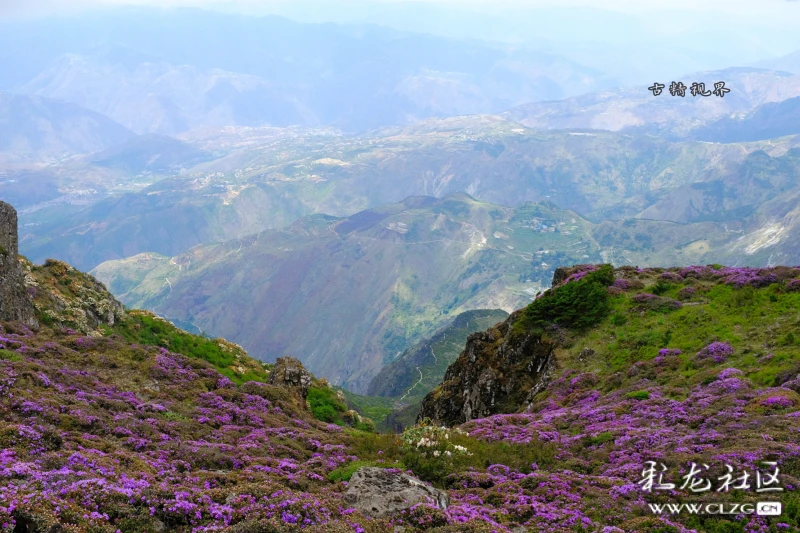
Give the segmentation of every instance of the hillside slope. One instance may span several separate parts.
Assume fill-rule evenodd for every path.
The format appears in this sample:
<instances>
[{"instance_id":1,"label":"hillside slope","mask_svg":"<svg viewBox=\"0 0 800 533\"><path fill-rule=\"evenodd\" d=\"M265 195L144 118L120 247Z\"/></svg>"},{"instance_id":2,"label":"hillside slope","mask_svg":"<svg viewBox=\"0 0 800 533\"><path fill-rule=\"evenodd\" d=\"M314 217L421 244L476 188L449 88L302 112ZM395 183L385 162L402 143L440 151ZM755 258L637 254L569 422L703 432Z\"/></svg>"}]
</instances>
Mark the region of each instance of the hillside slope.
<instances>
[{"instance_id":1,"label":"hillside slope","mask_svg":"<svg viewBox=\"0 0 800 533\"><path fill-rule=\"evenodd\" d=\"M420 416L455 424L497 413L538 410L547 404L550 384L563 381L565 374L582 375L606 392L629 390L638 384L656 395L677 393L680 388L689 390L728 366L737 367L757 387L797 386L793 380L800 371L800 342L796 336L797 312L800 302L800 267L732 268L717 266L664 269L583 265L569 269L561 268L554 275L553 288L491 329L471 335L464 351L449 369L441 385L426 397ZM721 357L705 352L712 344L725 352ZM681 369L680 376L668 371Z\"/></svg>"},{"instance_id":2,"label":"hillside slope","mask_svg":"<svg viewBox=\"0 0 800 533\"><path fill-rule=\"evenodd\" d=\"M373 378L366 393L373 396L402 397L410 402L424 395L423 391L428 391L440 382L445 370L457 357L467 336L471 333L483 330L507 317L508 313L501 310L487 310L479 309L460 313L453 322L408 350L382 369L378 375Z\"/></svg>"},{"instance_id":3,"label":"hillside slope","mask_svg":"<svg viewBox=\"0 0 800 533\"><path fill-rule=\"evenodd\" d=\"M784 490L769 493L784 504L782 516L775 518L670 515L673 522L665 531L795 531L800 523L800 504L797 493L800 476L800 410L800 344L798 337L800 298L800 266L759 269L728 268L717 265L664 269L583 265L559 270L554 277L554 288L498 326L471 336L462 355L448 370L443 383L424 400L420 417L460 426L469 436L512 443L545 441L559 448L559 459L571 471L582 472L592 484L619 477L633 478L641 473L638 484L615 492L620 501L643 496L648 503L730 501L751 502L764 497L748 484L729 496L729 488L720 488L725 471L778 469ZM713 481L716 499L680 485L692 465L702 464L702 478ZM678 482L670 492L643 490L647 460L663 471L665 482ZM623 531L661 527L642 517L618 525Z\"/></svg>"},{"instance_id":4,"label":"hillside slope","mask_svg":"<svg viewBox=\"0 0 800 533\"><path fill-rule=\"evenodd\" d=\"M591 225L576 215L549 205L524 205L515 210L476 201L463 194L442 198L416 197L344 218L320 216L305 217L284 230L265 232L229 242L195 248L174 258L145 253L125 260L104 263L92 272L128 305L153 310L164 316L240 343L253 355L267 362L284 355L298 356L313 372L355 392L363 392L377 372L415 342L442 326L452 314L476 308L514 309L528 301L548 281L553 269L546 260L580 261L583 256L597 257L598 248L588 239L581 239Z\"/></svg>"},{"instance_id":5,"label":"hillside slope","mask_svg":"<svg viewBox=\"0 0 800 533\"><path fill-rule=\"evenodd\" d=\"M696 140L727 143L734 142L744 142L765 139L771 139L800 133L800 96L779 102L767 103L745 113L722 118L703 127L697 128L691 132L691 137Z\"/></svg>"},{"instance_id":6,"label":"hillside slope","mask_svg":"<svg viewBox=\"0 0 800 533\"><path fill-rule=\"evenodd\" d=\"M800 467L797 340L798 269L778 268L761 272L700 267L669 271L624 269L617 272L626 282L612 280L607 268L594 275L585 268L557 272L556 286L591 286L588 294L609 296L614 312L579 335L567 327L541 333L566 341L556 349L558 375L526 414L498 415L472 421L451 431L431 426L412 427L401 436L367 433L318 420L337 409L330 390L295 365L266 366L253 360L237 345L184 332L148 313L124 310L97 280L55 260L39 266L20 259L27 290L14 298L32 298L40 327L33 329L20 322L0 321L0 527L7 533L141 533L218 531L222 533L423 533L518 533L522 531L633 533L792 532L800 527ZM678 491L664 495L644 491L640 478L650 459L667 463L671 476L688 471L690 462L711 463L709 475L724 475L724 464L747 472L753 486L722 493L715 499L748 504L766 497L755 492L755 475L762 485L778 464L781 490L768 498L783 503L782 516L657 515L648 504L675 500L696 501L707 496ZM347 495L362 466L382 467L389 478L407 469L446 492L448 507L422 503L379 519L356 509ZM638 282L654 292L688 298L680 309L667 297L646 297L629 309ZM573 317L576 300L556 298L559 316ZM589 305L581 316L602 317L603 306ZM616 289L598 293L596 285L613 281ZM529 312L527 326L536 327L538 313ZM617 338L609 337L608 321L619 328ZM303 383L310 384L306 403L301 401Z\"/></svg>"}]
</instances>

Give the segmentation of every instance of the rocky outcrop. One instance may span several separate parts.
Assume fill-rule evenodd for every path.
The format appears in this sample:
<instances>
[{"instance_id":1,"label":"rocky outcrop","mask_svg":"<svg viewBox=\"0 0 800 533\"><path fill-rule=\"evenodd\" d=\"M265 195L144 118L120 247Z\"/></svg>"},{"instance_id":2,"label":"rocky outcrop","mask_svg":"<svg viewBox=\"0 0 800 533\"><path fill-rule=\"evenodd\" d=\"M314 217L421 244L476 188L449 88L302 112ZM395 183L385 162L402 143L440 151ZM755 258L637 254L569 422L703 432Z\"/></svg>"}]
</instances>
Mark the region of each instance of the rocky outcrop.
<instances>
[{"instance_id":1,"label":"rocky outcrop","mask_svg":"<svg viewBox=\"0 0 800 533\"><path fill-rule=\"evenodd\" d=\"M469 335L465 349L456 361L449 367L441 384L424 398L417 421L428 418L437 423L450 426L499 413L511 413L529 409L536 396L547 388L556 365L555 348L564 342L565 331L561 328L533 329L521 326L524 308L513 313L504 321L485 331ZM551 288L556 289L572 280L600 269L598 265L583 264L569 267L560 267L555 270ZM582 352L581 357L592 357L593 350Z\"/></svg>"},{"instance_id":2,"label":"rocky outcrop","mask_svg":"<svg viewBox=\"0 0 800 533\"><path fill-rule=\"evenodd\" d=\"M71 329L85 334L101 335L100 326L113 326L125 316L124 307L107 290L105 286L90 275L78 271L66 263L52 259L47 259L43 265L36 266L23 258L22 264L26 277L27 292L33 296L35 310L43 323L50 327Z\"/></svg>"},{"instance_id":3,"label":"rocky outcrop","mask_svg":"<svg viewBox=\"0 0 800 533\"><path fill-rule=\"evenodd\" d=\"M33 299L26 289L24 274L19 261L18 254L17 213L12 206L0 200L0 321L18 321L32 327L38 326L34 312Z\"/></svg>"},{"instance_id":4,"label":"rocky outcrop","mask_svg":"<svg viewBox=\"0 0 800 533\"><path fill-rule=\"evenodd\" d=\"M384 518L420 503L431 503L442 509L446 509L450 501L449 495L445 492L434 488L426 484L419 479L403 473L375 467L362 467L353 474L343 498L345 504L375 518Z\"/></svg>"},{"instance_id":5,"label":"rocky outcrop","mask_svg":"<svg viewBox=\"0 0 800 533\"><path fill-rule=\"evenodd\" d=\"M303 366L301 362L295 358L289 357L282 357L277 360L273 369L270 374L269 381L270 384L285 387L300 405L304 405L308 394L308 390L312 383L314 377Z\"/></svg>"},{"instance_id":6,"label":"rocky outcrop","mask_svg":"<svg viewBox=\"0 0 800 533\"><path fill-rule=\"evenodd\" d=\"M513 325L519 318L522 311L516 311L505 321L486 331L470 335L464 351L448 369L441 385L428 394L423 401L419 419L428 418L438 423L450 426L502 412L515 412L529 403L535 395L546 387L555 361L553 353L555 345L538 334L515 331Z\"/></svg>"}]
</instances>

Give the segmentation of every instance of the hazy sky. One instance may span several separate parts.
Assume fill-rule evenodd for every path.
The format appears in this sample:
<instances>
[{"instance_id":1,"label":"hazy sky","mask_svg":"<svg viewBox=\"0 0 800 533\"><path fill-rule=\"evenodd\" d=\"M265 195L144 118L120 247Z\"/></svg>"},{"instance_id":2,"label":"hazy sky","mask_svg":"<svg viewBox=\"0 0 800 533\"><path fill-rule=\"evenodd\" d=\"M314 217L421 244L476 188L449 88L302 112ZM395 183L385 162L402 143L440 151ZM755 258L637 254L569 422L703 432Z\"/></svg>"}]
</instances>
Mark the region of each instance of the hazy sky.
<instances>
[{"instance_id":1,"label":"hazy sky","mask_svg":"<svg viewBox=\"0 0 800 533\"><path fill-rule=\"evenodd\" d=\"M507 9L531 8L547 6L582 5L631 12L676 9L695 11L719 11L725 13L747 13L763 17L769 14L797 14L800 10L800 1L794 0L666 0L662 2L655 2L639 0L402 0L406 2L418 2L442 4L451 7L476 9L481 10L502 8ZM92 6L139 4L165 6L190 6L205 7L224 4L254 6L268 11L271 5L286 3L278 0L70 0L0 0L0 14L4 15L25 13L48 14ZM359 0L359 3L387 4L398 3L397 0ZM351 3L340 0L329 0L316 2L345 7ZM302 4L305 0L293 0L297 4Z\"/></svg>"},{"instance_id":2,"label":"hazy sky","mask_svg":"<svg viewBox=\"0 0 800 533\"><path fill-rule=\"evenodd\" d=\"M278 14L300 22L353 24L370 23L402 30L458 38L470 38L531 46L556 53L624 79L631 73L634 78L656 60L662 70L680 72L749 65L800 50L800 0L410 0L16 0L0 0L0 19L10 20L42 15L58 15L71 11L133 4L166 7L190 6L251 15ZM583 6L607 10L603 12L577 9L536 10L542 8ZM631 56L624 67L617 65L620 55ZM600 53L597 42L605 48Z\"/></svg>"}]
</instances>

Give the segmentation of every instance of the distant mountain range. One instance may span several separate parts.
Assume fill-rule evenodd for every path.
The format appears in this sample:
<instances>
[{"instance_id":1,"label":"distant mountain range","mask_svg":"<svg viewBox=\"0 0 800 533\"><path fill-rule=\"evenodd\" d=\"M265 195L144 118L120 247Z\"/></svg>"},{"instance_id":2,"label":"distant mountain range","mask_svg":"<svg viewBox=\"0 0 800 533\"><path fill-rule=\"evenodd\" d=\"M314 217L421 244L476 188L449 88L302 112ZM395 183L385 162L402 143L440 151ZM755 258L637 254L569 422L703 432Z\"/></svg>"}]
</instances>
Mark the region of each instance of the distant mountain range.
<instances>
[{"instance_id":1,"label":"distant mountain range","mask_svg":"<svg viewBox=\"0 0 800 533\"><path fill-rule=\"evenodd\" d=\"M800 74L800 50L799 50L789 54L775 58L762 61L757 63L756 66L769 69L789 72L795 74Z\"/></svg>"},{"instance_id":2,"label":"distant mountain range","mask_svg":"<svg viewBox=\"0 0 800 533\"><path fill-rule=\"evenodd\" d=\"M74 104L36 96L28 96L0 91L0 164L52 162L72 155L97 151L133 138L135 134L116 122L101 114L93 112Z\"/></svg>"},{"instance_id":3,"label":"distant mountain range","mask_svg":"<svg viewBox=\"0 0 800 533\"><path fill-rule=\"evenodd\" d=\"M170 144L154 138L136 140L116 149L73 162L59 171L81 182L81 176L130 176L105 180L118 186L81 211L62 216L40 210L22 214L24 223L37 223L21 230L21 247L36 262L54 255L89 270L102 262L148 252L174 257L199 244L241 238L267 229L283 227L300 217L320 212L339 217L419 195L438 196L464 191L479 200L510 206L546 200L598 223L608 219L643 218L681 223L712 221L738 225L764 202L793 191L789 150L800 145L796 138L750 143L721 144L691 141L671 142L646 133L593 131L537 132L495 116L473 116L448 119L434 119L406 127L388 128L361 136L344 136L324 131L243 131ZM148 186L157 176L131 173L144 170L143 161L152 161L149 168L187 168L184 172ZM124 164L127 174L112 170ZM131 181L141 184L133 191Z\"/></svg>"},{"instance_id":4,"label":"distant mountain range","mask_svg":"<svg viewBox=\"0 0 800 533\"><path fill-rule=\"evenodd\" d=\"M174 134L203 126L306 125L334 125L348 131L361 131L389 124L404 124L433 116L496 112L524 102L562 98L613 85L614 81L602 73L553 54L464 39L452 39L367 25L302 24L275 16L257 18L191 9L162 10L141 8L123 8L68 18L6 22L0 35L0 88L71 101L106 115L138 133Z\"/></svg>"},{"instance_id":5,"label":"distant mountain range","mask_svg":"<svg viewBox=\"0 0 800 533\"><path fill-rule=\"evenodd\" d=\"M736 113L749 111L763 104L778 102L800 96L800 75L779 71L742 67L709 72L691 73L679 79L652 80L661 82L665 87L660 95L656 96L648 90L648 85L594 92L557 101L529 103L507 111L504 116L534 129L599 129L617 131L627 128L641 126L657 127L659 133L663 134L665 130L674 136L679 136L721 118ZM692 96L689 89L694 82L704 83L707 90L713 90L715 82L723 81L730 92L722 96ZM672 81L683 83L687 89L684 97L670 95L669 88ZM759 140L769 137L756 136Z\"/></svg>"},{"instance_id":6,"label":"distant mountain range","mask_svg":"<svg viewBox=\"0 0 800 533\"><path fill-rule=\"evenodd\" d=\"M717 142L744 142L776 138L791 135L800 134L800 97L795 97L783 101L764 104L748 112L726 117L694 130L690 134L693 139Z\"/></svg>"}]
</instances>

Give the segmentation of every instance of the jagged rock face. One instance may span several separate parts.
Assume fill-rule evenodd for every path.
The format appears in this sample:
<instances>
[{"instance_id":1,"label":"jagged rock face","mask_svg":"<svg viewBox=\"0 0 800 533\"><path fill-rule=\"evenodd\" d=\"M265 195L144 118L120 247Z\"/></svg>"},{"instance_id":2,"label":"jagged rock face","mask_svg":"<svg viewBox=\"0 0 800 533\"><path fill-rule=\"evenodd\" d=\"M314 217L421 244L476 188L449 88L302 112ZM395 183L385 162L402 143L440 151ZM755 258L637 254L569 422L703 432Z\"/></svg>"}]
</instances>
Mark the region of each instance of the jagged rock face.
<instances>
[{"instance_id":1,"label":"jagged rock face","mask_svg":"<svg viewBox=\"0 0 800 533\"><path fill-rule=\"evenodd\" d=\"M0 200L0 321L19 321L35 328L38 324L35 317L32 297L27 293L22 269L18 258L17 213L12 206Z\"/></svg>"},{"instance_id":2,"label":"jagged rock face","mask_svg":"<svg viewBox=\"0 0 800 533\"><path fill-rule=\"evenodd\" d=\"M125 312L123 307L107 290L104 285L90 275L79 272L66 263L49 258L42 266L37 266L24 259L21 263L26 277L27 292L32 296L37 315L45 325L52 327L66 327L89 335L100 335L98 328L103 325L113 326L116 322L124 318Z\"/></svg>"},{"instance_id":3,"label":"jagged rock face","mask_svg":"<svg viewBox=\"0 0 800 533\"><path fill-rule=\"evenodd\" d=\"M305 369L300 361L295 358L289 357L284 357L277 360L273 370L270 374L269 383L287 388L294 397L304 406L308 394L308 390L312 382L312 375Z\"/></svg>"},{"instance_id":4,"label":"jagged rock face","mask_svg":"<svg viewBox=\"0 0 800 533\"><path fill-rule=\"evenodd\" d=\"M505 321L486 331L470 335L464 351L449 368L441 385L424 398L419 419L427 418L449 426L503 412L513 412L530 402L535 395L546 387L555 362L553 353L554 343L542 339L541 335L513 332L513 324L519 319L521 311L516 311Z\"/></svg>"},{"instance_id":5,"label":"jagged rock face","mask_svg":"<svg viewBox=\"0 0 800 533\"><path fill-rule=\"evenodd\" d=\"M446 509L450 501L449 495L445 492L434 488L426 484L419 479L406 474L376 467L362 467L353 474L343 498L344 503L370 516L377 518L388 517L397 512L408 508L419 503L426 503L431 499L440 509Z\"/></svg>"}]
</instances>

